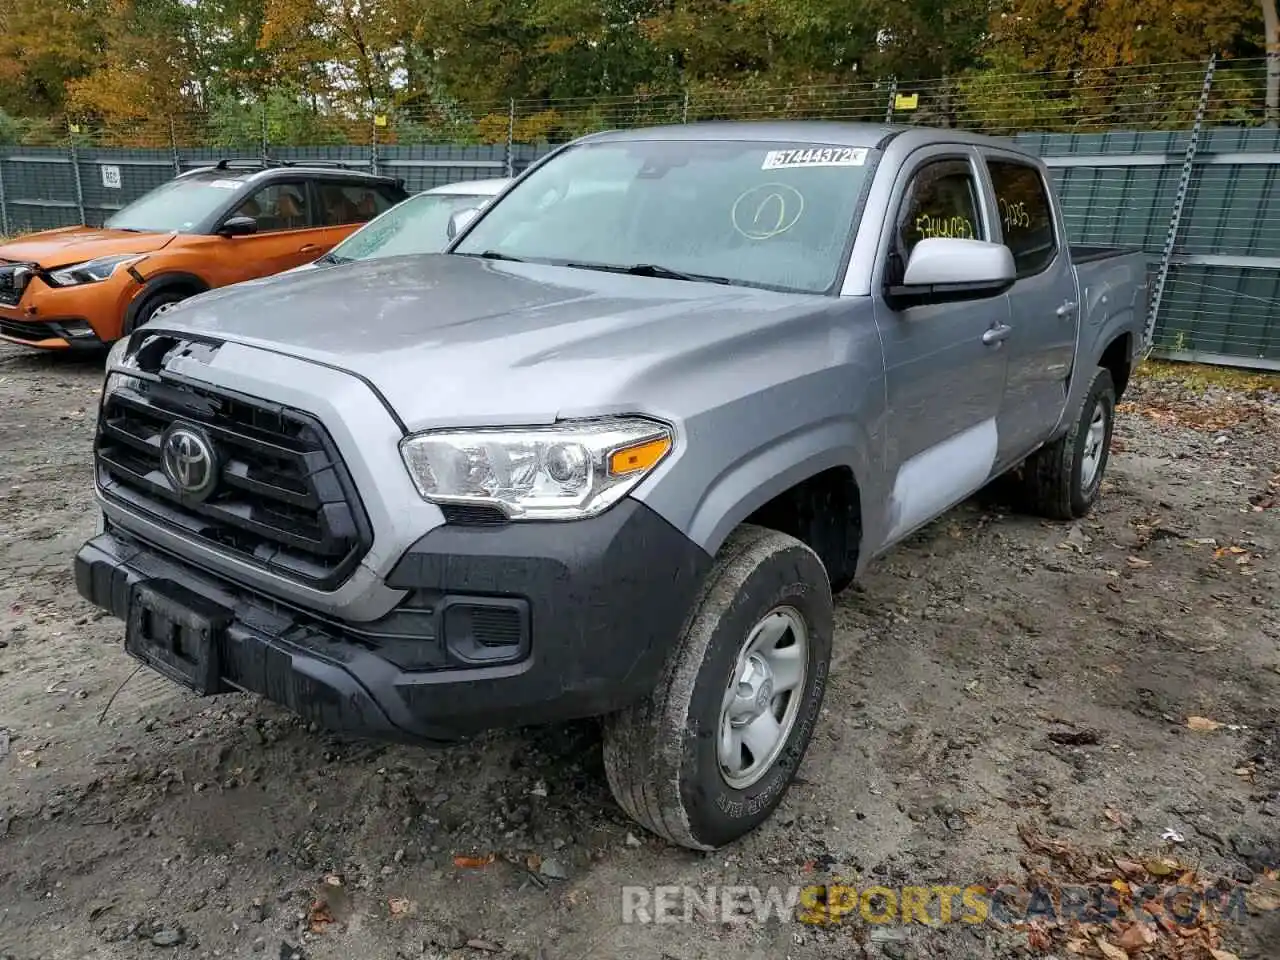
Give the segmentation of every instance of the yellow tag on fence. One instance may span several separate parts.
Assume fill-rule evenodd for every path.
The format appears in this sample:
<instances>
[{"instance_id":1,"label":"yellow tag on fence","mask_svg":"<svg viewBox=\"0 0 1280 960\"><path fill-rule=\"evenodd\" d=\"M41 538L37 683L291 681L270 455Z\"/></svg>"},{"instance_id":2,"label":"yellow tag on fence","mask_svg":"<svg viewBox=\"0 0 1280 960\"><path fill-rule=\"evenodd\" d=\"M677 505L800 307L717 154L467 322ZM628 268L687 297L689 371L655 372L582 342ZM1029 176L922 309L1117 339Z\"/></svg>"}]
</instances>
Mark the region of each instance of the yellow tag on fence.
<instances>
[{"instance_id":1,"label":"yellow tag on fence","mask_svg":"<svg viewBox=\"0 0 1280 960\"><path fill-rule=\"evenodd\" d=\"M919 93L905 94L900 93L895 95L894 106L895 110L903 110L908 111L917 109L919 101Z\"/></svg>"}]
</instances>

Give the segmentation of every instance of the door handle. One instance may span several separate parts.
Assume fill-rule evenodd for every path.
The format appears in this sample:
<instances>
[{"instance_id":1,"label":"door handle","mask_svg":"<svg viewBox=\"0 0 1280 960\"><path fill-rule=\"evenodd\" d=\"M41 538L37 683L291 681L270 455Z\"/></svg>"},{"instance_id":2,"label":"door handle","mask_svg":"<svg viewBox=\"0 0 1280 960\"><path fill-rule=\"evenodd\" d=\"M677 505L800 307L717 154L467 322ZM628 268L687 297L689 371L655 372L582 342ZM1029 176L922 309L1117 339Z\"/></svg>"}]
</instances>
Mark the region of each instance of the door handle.
<instances>
[{"instance_id":1,"label":"door handle","mask_svg":"<svg viewBox=\"0 0 1280 960\"><path fill-rule=\"evenodd\" d=\"M999 324L989 329L983 333L982 338L983 344L991 346L998 345L1008 338L1012 331L1012 327L1008 325Z\"/></svg>"},{"instance_id":2,"label":"door handle","mask_svg":"<svg viewBox=\"0 0 1280 960\"><path fill-rule=\"evenodd\" d=\"M1078 308L1077 302L1066 301L1057 308L1056 313L1058 317L1063 318L1067 317L1075 313Z\"/></svg>"},{"instance_id":3,"label":"door handle","mask_svg":"<svg viewBox=\"0 0 1280 960\"><path fill-rule=\"evenodd\" d=\"M300 248L300 253L310 253L318 251L320 249L317 245L313 244L306 244Z\"/></svg>"}]
</instances>

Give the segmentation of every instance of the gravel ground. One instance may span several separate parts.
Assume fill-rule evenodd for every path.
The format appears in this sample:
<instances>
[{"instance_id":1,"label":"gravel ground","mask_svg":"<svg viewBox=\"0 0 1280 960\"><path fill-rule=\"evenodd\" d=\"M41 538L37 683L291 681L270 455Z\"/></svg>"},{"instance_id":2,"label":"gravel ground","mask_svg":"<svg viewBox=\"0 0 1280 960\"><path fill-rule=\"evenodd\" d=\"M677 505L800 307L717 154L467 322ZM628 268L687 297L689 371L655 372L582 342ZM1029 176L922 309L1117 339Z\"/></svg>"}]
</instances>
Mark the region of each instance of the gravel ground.
<instances>
[{"instance_id":1,"label":"gravel ground","mask_svg":"<svg viewBox=\"0 0 1280 960\"><path fill-rule=\"evenodd\" d=\"M1103 501L1081 524L1053 524L1012 513L997 489L951 512L879 562L864 581L838 599L835 665L821 725L794 787L773 819L744 842L712 856L671 848L632 826L608 797L594 723L508 733L439 752L338 740L246 695L198 699L134 667L121 648L122 627L76 597L70 557L94 529L89 456L102 363L0 350L0 958L224 956L582 960L589 958L886 958L1058 956L1280 957L1280 798L1280 577L1280 392L1275 381L1155 372L1138 380L1124 404ZM868 924L855 911L843 924L814 926L783 918L653 924L622 923L624 885L791 887L841 877L857 887L1168 879L1197 877L1251 894L1233 921L1145 933L981 924Z\"/></svg>"}]
</instances>

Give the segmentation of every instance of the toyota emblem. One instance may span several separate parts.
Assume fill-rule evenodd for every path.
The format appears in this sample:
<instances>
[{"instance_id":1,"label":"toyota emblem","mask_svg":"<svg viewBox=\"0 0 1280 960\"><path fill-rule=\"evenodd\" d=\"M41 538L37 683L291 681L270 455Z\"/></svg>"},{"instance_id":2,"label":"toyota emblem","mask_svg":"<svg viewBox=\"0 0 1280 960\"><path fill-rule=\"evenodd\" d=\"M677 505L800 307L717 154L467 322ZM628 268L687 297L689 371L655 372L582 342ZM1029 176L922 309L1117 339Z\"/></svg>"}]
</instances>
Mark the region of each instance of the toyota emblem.
<instances>
[{"instance_id":1,"label":"toyota emblem","mask_svg":"<svg viewBox=\"0 0 1280 960\"><path fill-rule=\"evenodd\" d=\"M219 466L216 451L205 433L195 428L183 425L173 425L166 433L162 441L162 469L173 489L184 498L194 500L203 500L211 494L219 478Z\"/></svg>"}]
</instances>

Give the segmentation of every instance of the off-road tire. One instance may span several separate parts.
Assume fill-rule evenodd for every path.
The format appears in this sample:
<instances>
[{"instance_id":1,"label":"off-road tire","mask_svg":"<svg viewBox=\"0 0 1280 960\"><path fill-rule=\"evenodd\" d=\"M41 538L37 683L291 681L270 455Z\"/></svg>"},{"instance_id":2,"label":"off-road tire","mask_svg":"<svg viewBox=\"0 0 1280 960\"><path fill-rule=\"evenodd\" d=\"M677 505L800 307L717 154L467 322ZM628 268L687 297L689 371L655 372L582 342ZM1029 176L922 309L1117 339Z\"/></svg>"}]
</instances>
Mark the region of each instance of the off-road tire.
<instances>
[{"instance_id":1,"label":"off-road tire","mask_svg":"<svg viewBox=\"0 0 1280 960\"><path fill-rule=\"evenodd\" d=\"M1112 377L1108 370L1100 367L1095 370L1091 384L1075 421L1066 435L1038 450L1023 466L1023 493L1027 508L1034 513L1056 520L1074 520L1085 516L1097 500L1108 461L1115 417L1116 395ZM1099 454L1100 459L1091 481L1086 484L1082 478L1082 468L1089 439L1089 427L1100 406L1105 416L1105 433Z\"/></svg>"},{"instance_id":2,"label":"off-road tire","mask_svg":"<svg viewBox=\"0 0 1280 960\"><path fill-rule=\"evenodd\" d=\"M713 850L742 837L766 820L780 802L803 757L819 715L828 677L833 629L833 606L827 574L817 554L797 539L766 528L744 525L732 534L719 553L653 694L641 702L604 720L604 761L608 782L619 805L641 825L676 844L698 850ZM740 651L753 627L775 608L787 606L803 617L809 649L806 677L796 691L801 701L789 736L779 754L756 783L741 791L731 787L722 775L716 751L722 700Z\"/></svg>"}]
</instances>

